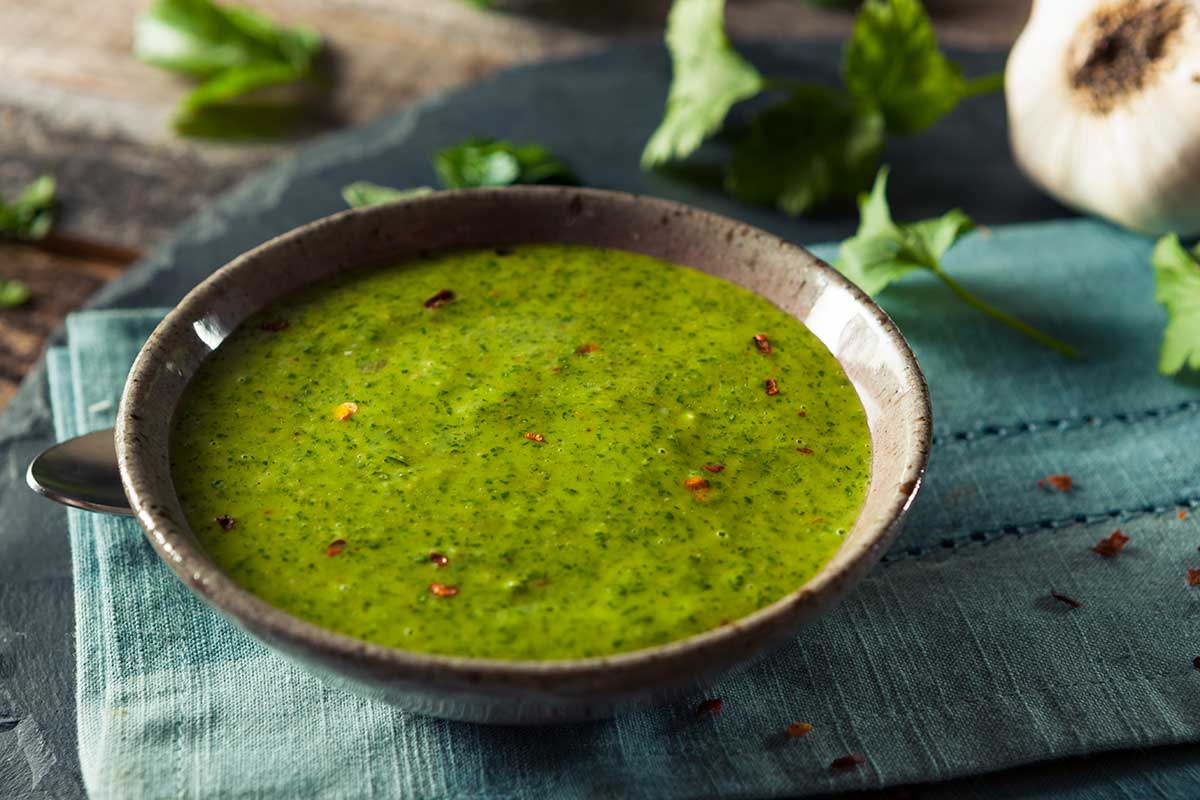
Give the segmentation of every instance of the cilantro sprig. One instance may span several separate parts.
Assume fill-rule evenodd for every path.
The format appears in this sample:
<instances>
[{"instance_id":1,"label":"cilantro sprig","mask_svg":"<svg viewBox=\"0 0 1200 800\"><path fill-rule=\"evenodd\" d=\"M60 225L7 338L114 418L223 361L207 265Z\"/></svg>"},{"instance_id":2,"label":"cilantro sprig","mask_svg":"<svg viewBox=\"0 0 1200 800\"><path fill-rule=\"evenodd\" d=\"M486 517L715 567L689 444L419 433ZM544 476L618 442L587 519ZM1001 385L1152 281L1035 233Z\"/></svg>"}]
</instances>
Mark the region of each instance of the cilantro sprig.
<instances>
[{"instance_id":1,"label":"cilantro sprig","mask_svg":"<svg viewBox=\"0 0 1200 800\"><path fill-rule=\"evenodd\" d=\"M357 181L342 188L343 200L352 208L356 208L417 197L432 193L433 189L427 186L416 187L408 189L399 189L365 181Z\"/></svg>"},{"instance_id":2,"label":"cilantro sprig","mask_svg":"<svg viewBox=\"0 0 1200 800\"><path fill-rule=\"evenodd\" d=\"M706 138L720 128L729 110L738 102L757 95L764 87L763 78L755 68L735 51L726 35L724 25L724 0L676 0L670 10L665 38L673 65L673 76L662 121L647 143L642 156L642 166L647 168L685 157L695 151Z\"/></svg>"},{"instance_id":3,"label":"cilantro sprig","mask_svg":"<svg viewBox=\"0 0 1200 800\"><path fill-rule=\"evenodd\" d=\"M944 55L938 47L932 23L919 0L866 0L856 17L852 34L844 49L841 73L848 92L866 106L877 109L883 114L888 134L911 135L925 131L967 97L1002 89L1004 76L997 74L969 81L964 78L960 67Z\"/></svg>"},{"instance_id":4,"label":"cilantro sprig","mask_svg":"<svg viewBox=\"0 0 1200 800\"><path fill-rule=\"evenodd\" d=\"M8 309L18 307L26 303L31 298L31 292L25 283L15 279L0 279L0 309Z\"/></svg>"},{"instance_id":5,"label":"cilantro sprig","mask_svg":"<svg viewBox=\"0 0 1200 800\"><path fill-rule=\"evenodd\" d=\"M933 273L953 293L970 306L1047 347L1069 357L1079 357L1076 348L985 302L948 275L941 264L942 257L960 238L975 228L972 220L959 209L951 210L940 217L907 224L897 223L892 218L886 197L888 169L880 169L871 192L859 197L860 224L856 235L842 243L835 267L867 293L874 295L915 270L923 269Z\"/></svg>"},{"instance_id":6,"label":"cilantro sprig","mask_svg":"<svg viewBox=\"0 0 1200 800\"><path fill-rule=\"evenodd\" d=\"M748 201L774 205L790 215L800 215L838 196L853 197L871 183L887 135L911 135L927 129L966 98L1002 87L1002 75L966 80L959 67L939 50L930 20L919 0L865 0L844 50L841 71L844 89L764 76L732 47L724 31L724 0L674 0L665 37L674 70L663 119L643 150L642 165L647 169L689 156L719 128L734 105L764 92L783 96L755 116L733 146L733 155L725 170L725 190Z\"/></svg>"},{"instance_id":7,"label":"cilantro sprig","mask_svg":"<svg viewBox=\"0 0 1200 800\"><path fill-rule=\"evenodd\" d=\"M25 240L37 240L43 238L53 226L56 189L56 181L52 176L44 175L27 184L12 201L6 201L0 198L0 236Z\"/></svg>"},{"instance_id":8,"label":"cilantro sprig","mask_svg":"<svg viewBox=\"0 0 1200 800\"><path fill-rule=\"evenodd\" d=\"M1154 248L1151 259L1156 279L1155 298L1166 310L1169 319L1164 333L1158 370L1165 375L1177 374L1186 366L1194 370L1200 370L1200 245L1190 251L1184 248L1176 234L1170 234L1160 239Z\"/></svg>"},{"instance_id":9,"label":"cilantro sprig","mask_svg":"<svg viewBox=\"0 0 1200 800\"><path fill-rule=\"evenodd\" d=\"M52 176L44 175L27 184L11 202L0 198L0 237L31 241L42 239L49 233L54 221L56 182ZM22 305L30 299L31 292L21 280L0 278L0 309L8 309Z\"/></svg>"},{"instance_id":10,"label":"cilantro sprig","mask_svg":"<svg viewBox=\"0 0 1200 800\"><path fill-rule=\"evenodd\" d=\"M545 184L573 185L579 182L573 171L547 148L537 143L515 144L507 141L481 137L471 137L435 153L431 161L445 188L493 187L520 184ZM355 208L419 196L433 192L429 186L400 189L364 181L359 181L343 187L342 194L348 205Z\"/></svg>"},{"instance_id":11,"label":"cilantro sprig","mask_svg":"<svg viewBox=\"0 0 1200 800\"><path fill-rule=\"evenodd\" d=\"M173 122L177 131L185 135L224 137L273 133L296 115L305 98L303 83L314 77L322 42L319 32L307 27L285 28L244 7L218 5L210 0L159 0L137 18L134 31L134 53L140 60L202 81L178 106Z\"/></svg>"},{"instance_id":12,"label":"cilantro sprig","mask_svg":"<svg viewBox=\"0 0 1200 800\"><path fill-rule=\"evenodd\" d=\"M472 137L435 153L433 160L435 169L446 188L462 188L547 183L572 185L578 182L570 168L545 147L537 143L515 144L507 141L481 137Z\"/></svg>"}]
</instances>

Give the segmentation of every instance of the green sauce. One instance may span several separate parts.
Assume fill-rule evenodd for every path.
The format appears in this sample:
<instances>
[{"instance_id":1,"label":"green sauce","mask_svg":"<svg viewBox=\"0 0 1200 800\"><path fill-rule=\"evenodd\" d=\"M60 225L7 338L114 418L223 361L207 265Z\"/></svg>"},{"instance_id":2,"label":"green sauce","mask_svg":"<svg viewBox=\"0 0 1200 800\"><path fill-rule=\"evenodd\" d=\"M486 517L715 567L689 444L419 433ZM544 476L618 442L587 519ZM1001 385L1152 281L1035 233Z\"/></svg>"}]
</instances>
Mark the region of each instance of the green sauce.
<instances>
[{"instance_id":1,"label":"green sauce","mask_svg":"<svg viewBox=\"0 0 1200 800\"><path fill-rule=\"evenodd\" d=\"M869 476L869 434L861 404L836 360L804 326L766 300L721 280L630 252L543 244L506 251L459 252L337 278L291 295L246 322L207 359L185 394L172 440L173 475L186 515L214 560L244 587L296 616L354 637L414 651L481 657L540 659L604 655L670 642L749 614L801 586L834 554L862 505Z\"/></svg>"}]
</instances>

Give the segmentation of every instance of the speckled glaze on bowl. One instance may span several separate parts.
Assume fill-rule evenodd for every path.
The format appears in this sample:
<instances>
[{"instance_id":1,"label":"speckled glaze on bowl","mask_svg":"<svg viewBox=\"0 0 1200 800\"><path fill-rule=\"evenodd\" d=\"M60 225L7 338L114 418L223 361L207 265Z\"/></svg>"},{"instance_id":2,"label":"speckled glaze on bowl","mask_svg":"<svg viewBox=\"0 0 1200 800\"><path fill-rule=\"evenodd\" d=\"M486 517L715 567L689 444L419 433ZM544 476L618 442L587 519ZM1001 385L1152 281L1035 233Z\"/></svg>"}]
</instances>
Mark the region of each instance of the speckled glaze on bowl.
<instances>
[{"instance_id":1,"label":"speckled glaze on bowl","mask_svg":"<svg viewBox=\"0 0 1200 800\"><path fill-rule=\"evenodd\" d=\"M702 686L720 673L745 664L791 636L834 603L872 568L898 533L922 479L929 452L930 412L927 390L914 356L891 320L868 297L807 251L736 221L663 200L605 191L556 187L517 187L449 192L333 215L284 234L235 259L191 291L155 330L135 361L121 400L116 431L119 466L128 499L154 548L181 580L221 614L296 663L343 687L414 711L452 719L492 723L545 723L606 717L632 705L657 701ZM838 553L813 579L772 605L723 627L661 646L608 657L532 662L461 658L411 653L349 638L293 617L257 598L220 571L203 550L180 508L169 469L169 435L174 412L187 384L205 357L248 316L288 291L350 269L393 262L438 249L506 246L540 242L572 243L636 251L719 276L760 294L804 322L832 350L852 381L867 412L873 446L872 475L865 506Z\"/></svg>"}]
</instances>

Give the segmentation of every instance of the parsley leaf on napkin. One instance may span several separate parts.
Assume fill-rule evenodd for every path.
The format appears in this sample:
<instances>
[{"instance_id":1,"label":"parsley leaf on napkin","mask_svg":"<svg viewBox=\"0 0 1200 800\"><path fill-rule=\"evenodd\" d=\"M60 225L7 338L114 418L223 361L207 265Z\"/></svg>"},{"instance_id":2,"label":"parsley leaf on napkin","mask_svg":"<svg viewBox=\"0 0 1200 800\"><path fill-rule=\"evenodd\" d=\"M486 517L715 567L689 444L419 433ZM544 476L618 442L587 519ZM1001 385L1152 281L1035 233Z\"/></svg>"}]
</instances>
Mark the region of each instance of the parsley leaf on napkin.
<instances>
[{"instance_id":1,"label":"parsley leaf on napkin","mask_svg":"<svg viewBox=\"0 0 1200 800\"><path fill-rule=\"evenodd\" d=\"M832 196L847 193L852 197L858 188L866 184L875 170L884 141L884 118L873 108L861 106L845 93L822 86L800 86L788 99L765 110L754 119L746 136L735 145L725 180L725 188L736 196L752 202L775 205L786 213L799 216Z\"/></svg>"},{"instance_id":2,"label":"parsley leaf on napkin","mask_svg":"<svg viewBox=\"0 0 1200 800\"><path fill-rule=\"evenodd\" d=\"M284 28L253 11L235 6L220 6L209 0L160 0L136 18L134 36L134 53L142 61L205 81L181 102L173 124L180 133L217 136L248 131L231 126L232 114L243 102L247 111L263 115L260 126L286 117L280 112L295 109L300 98L282 87L297 88L297 84L315 74L315 63L322 46L320 34L308 27ZM202 116L213 112L221 121L215 124ZM275 91L275 96L266 96L268 88Z\"/></svg>"},{"instance_id":3,"label":"parsley leaf on napkin","mask_svg":"<svg viewBox=\"0 0 1200 800\"><path fill-rule=\"evenodd\" d=\"M426 195L434 191L431 187L423 186L404 190L364 181L357 181L342 188L342 195L346 203L352 208L357 208Z\"/></svg>"},{"instance_id":4,"label":"parsley leaf on napkin","mask_svg":"<svg viewBox=\"0 0 1200 800\"><path fill-rule=\"evenodd\" d=\"M856 235L842 243L835 267L868 294L876 295L893 282L918 269L924 269L933 273L960 299L990 317L1009 326L1045 346L1070 357L1078 357L1078 351L1073 347L988 304L974 295L945 272L941 264L942 257L959 239L974 228L974 224L966 214L955 208L940 217L908 224L897 223L892 219L886 196L888 169L880 168L871 192L859 197L860 225Z\"/></svg>"},{"instance_id":5,"label":"parsley leaf on napkin","mask_svg":"<svg viewBox=\"0 0 1200 800\"><path fill-rule=\"evenodd\" d=\"M857 14L852 35L843 53L842 75L849 92L863 103L876 106L883 113L889 133L901 135L915 134L927 129L967 97L1001 88L1003 76L997 75L971 81L964 79L960 68L939 50L932 24L919 0L867 0Z\"/></svg>"},{"instance_id":6,"label":"parsley leaf on napkin","mask_svg":"<svg viewBox=\"0 0 1200 800\"><path fill-rule=\"evenodd\" d=\"M668 17L666 41L674 69L663 119L645 146L641 161L644 169L685 157L697 149L704 139L719 128L730 108L738 102L757 95L763 88L764 82L758 71L734 50L726 35L724 25L724 0L675 0Z\"/></svg>"},{"instance_id":7,"label":"parsley leaf on napkin","mask_svg":"<svg viewBox=\"0 0 1200 800\"><path fill-rule=\"evenodd\" d=\"M1194 370L1200 370L1200 244L1192 252L1185 249L1175 234L1160 238L1155 247L1151 259L1156 279L1155 298L1167 311L1168 323L1164 333L1159 365L1160 373L1167 375L1177 374L1185 365Z\"/></svg>"},{"instance_id":8,"label":"parsley leaf on napkin","mask_svg":"<svg viewBox=\"0 0 1200 800\"><path fill-rule=\"evenodd\" d=\"M28 240L42 239L49 231L53 224L56 187L56 181L52 176L44 175L27 184L14 200L7 202L0 198L0 236Z\"/></svg>"},{"instance_id":9,"label":"parsley leaf on napkin","mask_svg":"<svg viewBox=\"0 0 1200 800\"><path fill-rule=\"evenodd\" d=\"M460 188L548 183L557 184L574 184L578 182L574 172L544 146L533 143L518 145L506 141L477 137L473 137L435 153L434 166L446 188Z\"/></svg>"}]
</instances>

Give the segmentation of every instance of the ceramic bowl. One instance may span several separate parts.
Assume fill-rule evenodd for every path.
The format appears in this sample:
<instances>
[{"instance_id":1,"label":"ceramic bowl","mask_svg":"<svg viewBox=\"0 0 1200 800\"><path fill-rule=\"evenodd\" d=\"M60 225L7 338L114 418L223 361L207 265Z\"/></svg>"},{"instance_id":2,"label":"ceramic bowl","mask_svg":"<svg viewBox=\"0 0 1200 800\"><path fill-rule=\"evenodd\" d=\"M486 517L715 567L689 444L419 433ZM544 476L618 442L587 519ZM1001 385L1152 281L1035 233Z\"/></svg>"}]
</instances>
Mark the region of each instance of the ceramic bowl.
<instances>
[{"instance_id":1,"label":"ceramic bowl","mask_svg":"<svg viewBox=\"0 0 1200 800\"><path fill-rule=\"evenodd\" d=\"M133 365L120 405L115 439L121 476L130 504L155 550L180 579L214 609L280 653L334 683L410 710L452 719L491 723L549 723L610 716L631 705L657 701L701 686L796 635L803 625L828 609L873 567L899 531L922 479L929 451L930 408L924 379L910 349L892 321L871 299L807 251L742 223L667 201L612 192L556 186L440 192L416 199L337 214L293 230L238 257L193 289L154 331ZM227 577L205 554L180 507L169 469L169 435L176 406L201 362L247 317L287 292L347 270L398 261L440 249L505 246L542 241L627 249L698 269L754 291L804 322L836 356L853 383L867 413L873 446L872 473L865 505L839 551L815 577L769 607L717 629L657 647L607 657L533 662L459 658L406 652L350 638L300 620L264 602Z\"/></svg>"}]
</instances>

